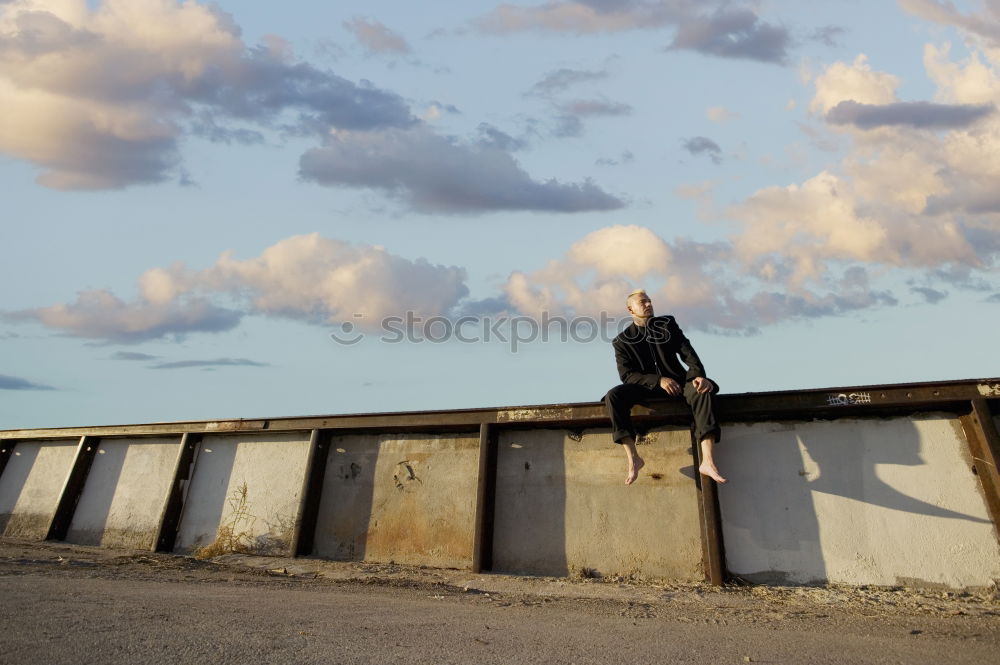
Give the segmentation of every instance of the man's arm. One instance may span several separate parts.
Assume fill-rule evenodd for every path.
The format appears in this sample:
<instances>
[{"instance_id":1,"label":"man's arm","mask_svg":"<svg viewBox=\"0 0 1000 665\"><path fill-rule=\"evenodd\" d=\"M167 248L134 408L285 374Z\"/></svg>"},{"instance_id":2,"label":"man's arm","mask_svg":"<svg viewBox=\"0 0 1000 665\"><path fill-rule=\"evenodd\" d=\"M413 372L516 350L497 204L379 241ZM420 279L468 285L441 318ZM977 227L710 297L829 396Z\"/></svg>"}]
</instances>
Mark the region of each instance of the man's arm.
<instances>
[{"instance_id":1,"label":"man's arm","mask_svg":"<svg viewBox=\"0 0 1000 665\"><path fill-rule=\"evenodd\" d=\"M656 374L645 374L637 361L635 354L631 352L626 343L616 339L613 343L618 371L620 377L623 383L632 383L642 385L653 390L660 385L660 376Z\"/></svg>"},{"instance_id":2,"label":"man's arm","mask_svg":"<svg viewBox=\"0 0 1000 665\"><path fill-rule=\"evenodd\" d=\"M675 329L672 333L677 335L676 339L680 340L678 352L682 360L688 368L686 375L686 381L695 381L695 388L700 392L718 392L718 386L714 382L707 379L705 369L697 353L690 342L675 323ZM707 390L702 388L702 381L707 381L709 385Z\"/></svg>"}]
</instances>

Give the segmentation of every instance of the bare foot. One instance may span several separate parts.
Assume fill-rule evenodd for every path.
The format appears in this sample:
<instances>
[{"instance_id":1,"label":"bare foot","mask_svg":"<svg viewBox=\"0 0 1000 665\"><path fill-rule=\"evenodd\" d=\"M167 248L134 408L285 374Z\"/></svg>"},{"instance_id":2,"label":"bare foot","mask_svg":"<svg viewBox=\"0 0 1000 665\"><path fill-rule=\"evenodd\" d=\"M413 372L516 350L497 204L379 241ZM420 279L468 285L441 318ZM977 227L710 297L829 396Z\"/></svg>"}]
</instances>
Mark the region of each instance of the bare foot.
<instances>
[{"instance_id":1,"label":"bare foot","mask_svg":"<svg viewBox=\"0 0 1000 665\"><path fill-rule=\"evenodd\" d=\"M701 464L698 471L703 475L710 477L718 483L723 484L727 482L725 478L721 476L715 465L706 461Z\"/></svg>"},{"instance_id":2,"label":"bare foot","mask_svg":"<svg viewBox=\"0 0 1000 665\"><path fill-rule=\"evenodd\" d=\"M639 471L644 466L644 462L641 457L636 457L633 463L629 465L629 470L625 482L626 485L630 485L637 479Z\"/></svg>"}]
</instances>

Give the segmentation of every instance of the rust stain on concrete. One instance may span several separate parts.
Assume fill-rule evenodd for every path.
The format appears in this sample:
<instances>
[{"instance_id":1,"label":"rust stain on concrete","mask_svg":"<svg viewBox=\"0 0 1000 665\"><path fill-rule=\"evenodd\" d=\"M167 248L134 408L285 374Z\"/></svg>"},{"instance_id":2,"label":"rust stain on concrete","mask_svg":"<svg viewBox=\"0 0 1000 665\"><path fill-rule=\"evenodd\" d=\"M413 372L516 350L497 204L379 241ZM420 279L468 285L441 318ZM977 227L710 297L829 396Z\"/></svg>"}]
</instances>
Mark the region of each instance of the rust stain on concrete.
<instances>
[{"instance_id":1,"label":"rust stain on concrete","mask_svg":"<svg viewBox=\"0 0 1000 665\"><path fill-rule=\"evenodd\" d=\"M573 412L572 408L565 407L561 408L556 407L552 408L535 408L513 409L502 410L497 413L497 422L513 422L539 420L553 420L568 419L572 417Z\"/></svg>"}]
</instances>

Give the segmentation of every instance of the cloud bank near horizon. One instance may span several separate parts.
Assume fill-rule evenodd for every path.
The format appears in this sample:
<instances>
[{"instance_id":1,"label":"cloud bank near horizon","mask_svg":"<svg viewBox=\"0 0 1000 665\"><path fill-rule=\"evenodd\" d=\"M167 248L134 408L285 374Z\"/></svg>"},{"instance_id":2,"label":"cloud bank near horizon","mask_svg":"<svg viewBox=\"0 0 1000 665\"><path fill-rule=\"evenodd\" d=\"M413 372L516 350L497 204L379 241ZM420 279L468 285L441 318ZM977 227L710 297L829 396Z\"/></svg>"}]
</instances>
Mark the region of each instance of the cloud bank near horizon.
<instances>
[{"instance_id":1,"label":"cloud bank near horizon","mask_svg":"<svg viewBox=\"0 0 1000 665\"><path fill-rule=\"evenodd\" d=\"M128 345L163 338L181 339L191 333L215 333L231 330L247 315L269 316L322 324L345 321L361 326L377 327L380 319L406 310L429 317L451 309L468 294L465 269L431 264L424 259L408 260L371 245L357 245L315 234L288 237L263 251L257 258L240 259L225 251L212 266L198 271L179 263L146 271L138 280L138 295L129 302L106 290L81 292L73 302L5 314L9 321L34 321L68 335Z\"/></svg>"}]
</instances>

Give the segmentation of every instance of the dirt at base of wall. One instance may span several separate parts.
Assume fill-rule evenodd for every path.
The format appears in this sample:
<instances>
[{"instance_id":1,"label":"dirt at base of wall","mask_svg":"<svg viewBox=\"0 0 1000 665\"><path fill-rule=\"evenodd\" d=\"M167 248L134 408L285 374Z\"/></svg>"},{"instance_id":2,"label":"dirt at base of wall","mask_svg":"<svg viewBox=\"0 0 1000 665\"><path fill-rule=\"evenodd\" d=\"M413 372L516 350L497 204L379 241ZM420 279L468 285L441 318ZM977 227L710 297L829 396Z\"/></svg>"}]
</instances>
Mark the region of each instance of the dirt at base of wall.
<instances>
[{"instance_id":1,"label":"dirt at base of wall","mask_svg":"<svg viewBox=\"0 0 1000 665\"><path fill-rule=\"evenodd\" d=\"M811 619L837 621L907 621L923 617L981 620L1000 640L1000 586L962 591L883 587L730 585L718 587L702 583L677 583L619 578L566 578L518 576L394 564L331 561L325 559L274 557L228 554L203 561L184 555L92 547L59 542L42 542L0 538L0 576L29 573L55 576L100 578L136 581L191 581L244 586L321 587L332 585L359 585L422 590L438 594L490 597L494 603L534 603L559 601L621 604L625 611L670 616L676 620L715 624L776 622Z\"/></svg>"}]
</instances>

